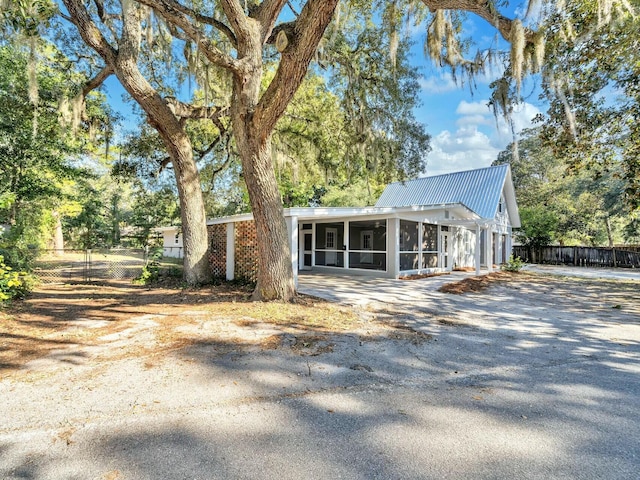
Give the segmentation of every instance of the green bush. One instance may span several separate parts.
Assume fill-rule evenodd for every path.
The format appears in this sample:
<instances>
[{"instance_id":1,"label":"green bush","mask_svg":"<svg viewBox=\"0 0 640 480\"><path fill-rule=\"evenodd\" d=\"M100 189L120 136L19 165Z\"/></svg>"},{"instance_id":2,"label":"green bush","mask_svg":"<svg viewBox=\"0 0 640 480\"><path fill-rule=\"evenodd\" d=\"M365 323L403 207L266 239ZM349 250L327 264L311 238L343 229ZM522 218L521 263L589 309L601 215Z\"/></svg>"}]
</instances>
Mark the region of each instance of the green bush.
<instances>
[{"instance_id":1,"label":"green bush","mask_svg":"<svg viewBox=\"0 0 640 480\"><path fill-rule=\"evenodd\" d=\"M147 262L143 268L141 273L139 277L134 278L133 283L140 285L147 285L158 281L160 274L160 260L162 256L162 250L155 250L150 256Z\"/></svg>"},{"instance_id":2,"label":"green bush","mask_svg":"<svg viewBox=\"0 0 640 480\"><path fill-rule=\"evenodd\" d=\"M503 271L514 272L518 272L524 267L525 263L520 257L515 257L511 254L506 264L503 264L501 268Z\"/></svg>"},{"instance_id":3,"label":"green bush","mask_svg":"<svg viewBox=\"0 0 640 480\"><path fill-rule=\"evenodd\" d=\"M3 257L6 264L11 265L13 269L29 271L31 268L35 259L39 253L38 249L34 248L19 248L14 245L6 245L0 244L0 256Z\"/></svg>"},{"instance_id":4,"label":"green bush","mask_svg":"<svg viewBox=\"0 0 640 480\"><path fill-rule=\"evenodd\" d=\"M30 277L26 272L18 271L14 271L10 266L5 264L4 257L0 254L0 304L4 303L14 298L22 298L28 293L31 288L31 281Z\"/></svg>"}]
</instances>

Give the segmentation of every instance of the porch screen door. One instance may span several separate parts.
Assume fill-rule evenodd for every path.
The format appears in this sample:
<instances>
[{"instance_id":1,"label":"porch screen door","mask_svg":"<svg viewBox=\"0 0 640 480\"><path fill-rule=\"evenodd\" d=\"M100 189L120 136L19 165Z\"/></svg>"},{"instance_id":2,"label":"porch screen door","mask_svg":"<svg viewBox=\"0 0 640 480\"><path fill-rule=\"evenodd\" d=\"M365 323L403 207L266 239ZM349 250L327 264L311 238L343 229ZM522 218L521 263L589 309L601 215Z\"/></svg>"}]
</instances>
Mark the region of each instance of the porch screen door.
<instances>
[{"instance_id":1,"label":"porch screen door","mask_svg":"<svg viewBox=\"0 0 640 480\"><path fill-rule=\"evenodd\" d=\"M325 248L328 250L336 250L337 234L337 228L327 228L325 236ZM326 266L335 266L337 262L337 251L326 251Z\"/></svg>"},{"instance_id":2,"label":"porch screen door","mask_svg":"<svg viewBox=\"0 0 640 480\"><path fill-rule=\"evenodd\" d=\"M450 241L449 232L441 232L441 246L442 264L442 268L447 270L451 270L450 259Z\"/></svg>"}]
</instances>

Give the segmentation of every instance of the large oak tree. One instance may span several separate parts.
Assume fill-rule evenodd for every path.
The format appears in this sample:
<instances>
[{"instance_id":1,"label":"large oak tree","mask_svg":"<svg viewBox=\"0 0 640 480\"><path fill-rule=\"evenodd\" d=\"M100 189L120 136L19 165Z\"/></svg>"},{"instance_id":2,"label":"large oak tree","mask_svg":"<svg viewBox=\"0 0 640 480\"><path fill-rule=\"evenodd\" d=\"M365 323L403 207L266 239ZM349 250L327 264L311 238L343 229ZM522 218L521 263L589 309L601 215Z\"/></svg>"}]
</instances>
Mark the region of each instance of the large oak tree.
<instances>
[{"instance_id":1,"label":"large oak tree","mask_svg":"<svg viewBox=\"0 0 640 480\"><path fill-rule=\"evenodd\" d=\"M284 21L283 9L292 3L285 0L196 2L183 3L173 0L92 0L62 0L67 11L62 13L76 28L85 44L98 54L104 64L100 75L114 74L146 114L148 121L159 133L172 160L180 197L185 245L185 273L189 284L207 281L206 236L205 215L197 170L190 140L185 129L186 120L193 118L214 118L226 112L230 115L234 135L248 189L259 238L259 273L254 298L288 300L295 294L285 223L271 156L271 137L276 124L303 80L325 31L333 16L339 0L310 0L300 3ZM201 63L226 71L231 78L232 92L227 105L198 105L183 103L165 95L159 85L150 78L149 57L153 52L153 43L143 45L152 23L149 8L166 32L185 45L195 48ZM431 36L438 51L432 54L450 65L461 60L451 37L446 17L438 13L447 10L473 13L492 23L505 38L511 39L514 22L498 13L496 2L469 0L424 0L420 2L388 2L402 7L420 3L433 12ZM279 52L279 62L276 74L266 89L261 91L265 53L274 54L272 44L276 44ZM520 31L528 38L530 31Z\"/></svg>"}]
</instances>

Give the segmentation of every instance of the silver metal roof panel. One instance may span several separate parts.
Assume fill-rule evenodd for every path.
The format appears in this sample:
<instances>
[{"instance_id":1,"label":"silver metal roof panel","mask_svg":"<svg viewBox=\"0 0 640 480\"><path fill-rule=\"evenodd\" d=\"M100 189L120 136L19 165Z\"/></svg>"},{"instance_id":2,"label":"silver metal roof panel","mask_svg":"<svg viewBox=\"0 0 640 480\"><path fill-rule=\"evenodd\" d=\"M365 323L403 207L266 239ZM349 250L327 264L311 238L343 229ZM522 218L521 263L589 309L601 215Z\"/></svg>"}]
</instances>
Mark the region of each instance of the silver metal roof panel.
<instances>
[{"instance_id":1,"label":"silver metal roof panel","mask_svg":"<svg viewBox=\"0 0 640 480\"><path fill-rule=\"evenodd\" d=\"M466 206L482 218L491 219L495 217L505 181L510 170L508 164L417 179L404 182L398 182L388 185L376 203L375 207L398 207L418 205L453 204L460 203Z\"/></svg>"}]
</instances>

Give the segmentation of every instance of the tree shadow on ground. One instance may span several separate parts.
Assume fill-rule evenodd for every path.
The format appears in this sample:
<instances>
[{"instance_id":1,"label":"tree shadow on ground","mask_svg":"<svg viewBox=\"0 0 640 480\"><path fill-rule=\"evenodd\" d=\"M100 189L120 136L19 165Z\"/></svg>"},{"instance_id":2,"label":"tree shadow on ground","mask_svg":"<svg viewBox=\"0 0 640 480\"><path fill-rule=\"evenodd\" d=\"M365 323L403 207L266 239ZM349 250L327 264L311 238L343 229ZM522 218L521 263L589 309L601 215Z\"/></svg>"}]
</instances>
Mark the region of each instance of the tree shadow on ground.
<instances>
[{"instance_id":1,"label":"tree shadow on ground","mask_svg":"<svg viewBox=\"0 0 640 480\"><path fill-rule=\"evenodd\" d=\"M210 398L196 409L174 410L161 420L152 414L133 421L119 421L99 432L87 432L87 439L71 447L74 454L92 459L93 473L120 471L124 478L356 478L632 478L640 469L637 453L640 449L640 338L638 334L637 301L624 286L615 292L595 288L576 293L573 285L548 282L529 282L524 285L503 285L471 297L431 296L429 305L379 312L379 320L403 326L386 331L331 333L309 329L277 333L260 341L210 339L191 342L171 354L177 363L187 361L209 386ZM617 296L628 299L620 310L608 305ZM59 460L45 459L44 471ZM38 472L27 478L45 478Z\"/></svg>"}]
</instances>

